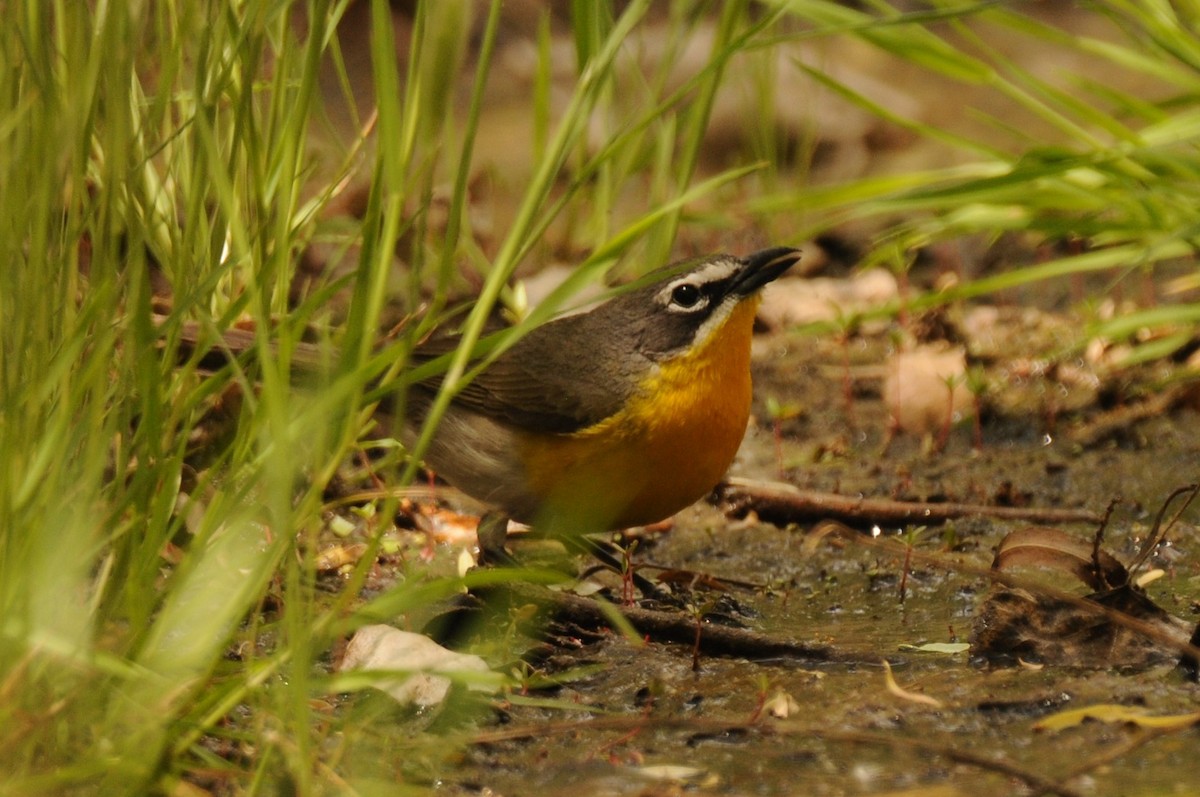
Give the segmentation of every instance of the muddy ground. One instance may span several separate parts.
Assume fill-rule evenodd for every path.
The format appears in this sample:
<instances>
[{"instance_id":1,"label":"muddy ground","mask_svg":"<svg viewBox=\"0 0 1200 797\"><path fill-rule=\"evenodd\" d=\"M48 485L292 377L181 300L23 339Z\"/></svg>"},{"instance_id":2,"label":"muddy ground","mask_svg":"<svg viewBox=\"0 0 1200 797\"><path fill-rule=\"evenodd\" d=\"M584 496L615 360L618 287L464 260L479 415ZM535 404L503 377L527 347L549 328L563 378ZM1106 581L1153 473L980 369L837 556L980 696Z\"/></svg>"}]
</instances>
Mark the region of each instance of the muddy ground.
<instances>
[{"instance_id":1,"label":"muddy ground","mask_svg":"<svg viewBox=\"0 0 1200 797\"><path fill-rule=\"evenodd\" d=\"M642 536L633 555L643 575L659 577L665 568L698 576L690 584L671 577L683 608L642 600L707 632L715 625L742 629L763 639L812 647L814 653L702 648L653 631L630 638L600 619L562 615L528 636L528 600L510 603L469 644L536 681L562 680L498 702L458 692L447 706L420 712L396 709L386 697L359 695L352 709L376 730L342 755L346 773L430 786L452 795L1121 794L1194 793L1196 730L1089 721L1058 731L1038 730L1037 723L1066 710L1115 703L1170 717L1196 711L1200 689L1176 663L1180 652L1160 640L1131 654L1097 633L1051 631L1045 646L991 651L977 631L995 587L985 572L1003 536L1036 523L973 514L945 523L889 525L852 534L814 535L815 522L771 523L709 503L682 512L667 531ZM1153 417L1135 419L1150 372L1127 372L1119 381L1127 396L1120 405L1101 406L1102 380L1089 388L1094 400L1071 413L1055 410L1072 392L1044 370L1005 391L1018 357L985 363L993 381L980 398L981 424L962 418L949 429L893 433L883 387L896 333L883 329L845 341L793 332L765 333L756 344L756 417L732 475L790 483L832 493L920 502L1103 511L1117 498L1102 544L1122 561L1132 561L1169 492L1197 477L1196 413L1184 399ZM1142 569L1162 569L1147 593L1164 611L1194 625L1200 608L1200 536L1188 511ZM1013 574L1084 596L1090 590L1061 567L1012 569ZM622 603L621 578L601 571L578 590ZM1052 626L1055 606L1020 605L1018 622ZM796 405L776 433L767 398ZM1091 540L1097 522L1054 524L1069 535ZM872 539L913 543L914 557L871 546ZM958 652L914 651L927 643L971 643ZM417 729L433 731L436 748L410 747ZM437 557L452 560L457 548L443 544ZM888 690L887 659L897 688Z\"/></svg>"}]
</instances>

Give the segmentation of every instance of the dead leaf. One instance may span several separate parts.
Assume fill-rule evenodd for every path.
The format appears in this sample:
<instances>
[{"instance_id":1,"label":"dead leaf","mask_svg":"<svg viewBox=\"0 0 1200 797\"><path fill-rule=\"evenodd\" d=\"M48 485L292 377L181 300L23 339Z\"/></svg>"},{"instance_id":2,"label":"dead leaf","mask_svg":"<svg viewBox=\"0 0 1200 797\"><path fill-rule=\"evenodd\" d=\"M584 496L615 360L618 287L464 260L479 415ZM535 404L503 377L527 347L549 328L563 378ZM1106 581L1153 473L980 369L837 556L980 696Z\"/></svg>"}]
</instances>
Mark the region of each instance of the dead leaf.
<instances>
[{"instance_id":1,"label":"dead leaf","mask_svg":"<svg viewBox=\"0 0 1200 797\"><path fill-rule=\"evenodd\" d=\"M847 278L818 277L805 279L790 278L777 281L765 292L757 316L770 328L774 329L825 321L836 321L869 311L896 299L900 295L895 275L886 269L872 268L854 274Z\"/></svg>"},{"instance_id":2,"label":"dead leaf","mask_svg":"<svg viewBox=\"0 0 1200 797\"><path fill-rule=\"evenodd\" d=\"M1139 588L1143 589L1150 584L1166 575L1166 571L1160 568L1155 568L1139 575L1134 581L1134 585Z\"/></svg>"},{"instance_id":3,"label":"dead leaf","mask_svg":"<svg viewBox=\"0 0 1200 797\"><path fill-rule=\"evenodd\" d=\"M317 571L324 572L336 570L345 565L356 563L362 556L368 548L367 543L354 543L347 545L335 545L322 549L315 558L315 567Z\"/></svg>"},{"instance_id":4,"label":"dead leaf","mask_svg":"<svg viewBox=\"0 0 1200 797\"><path fill-rule=\"evenodd\" d=\"M978 612L971 640L977 653L993 660L1011 658L1080 666L1152 666L1179 654L1191 626L1159 608L1139 586L1131 583L1130 572L1116 558L1089 540L1047 527L1031 527L1011 532L1001 541L991 567L998 572L1021 566L1042 567L1072 575L1095 592L1075 599L1065 595L1045 594L1032 584L1027 588L999 585L992 590Z\"/></svg>"},{"instance_id":5,"label":"dead leaf","mask_svg":"<svg viewBox=\"0 0 1200 797\"><path fill-rule=\"evenodd\" d=\"M953 655L966 652L970 649L970 643L926 643L921 645L901 644L898 648L903 651Z\"/></svg>"},{"instance_id":6,"label":"dead leaf","mask_svg":"<svg viewBox=\"0 0 1200 797\"><path fill-rule=\"evenodd\" d=\"M1162 610L1147 595L1130 584L1119 588L1071 600L1039 594L1021 588L999 587L991 591L978 611L971 637L974 653L995 661L1018 660L1086 667L1149 667L1177 658L1190 633L1190 625ZM1139 632L1113 618L1122 615L1153 631L1153 635Z\"/></svg>"},{"instance_id":7,"label":"dead leaf","mask_svg":"<svg viewBox=\"0 0 1200 797\"><path fill-rule=\"evenodd\" d=\"M422 509L423 521L423 528L435 542L461 546L475 544L479 520L477 516L459 513L448 509Z\"/></svg>"},{"instance_id":8,"label":"dead leaf","mask_svg":"<svg viewBox=\"0 0 1200 797\"><path fill-rule=\"evenodd\" d=\"M887 691L895 696L907 701L938 708L942 707L942 702L931 696L919 693L912 692L904 689L895 681L890 664L884 659L885 684Z\"/></svg>"},{"instance_id":9,"label":"dead leaf","mask_svg":"<svg viewBox=\"0 0 1200 797\"><path fill-rule=\"evenodd\" d=\"M924 344L907 351L897 352L887 365L884 386L884 399L896 429L915 434L924 434L943 429L948 422L955 423L971 416L974 411L974 397L966 382L966 366L965 351L959 346L948 347L943 344Z\"/></svg>"},{"instance_id":10,"label":"dead leaf","mask_svg":"<svg viewBox=\"0 0 1200 797\"><path fill-rule=\"evenodd\" d=\"M993 560L992 569L1000 571L1022 566L1041 567L1070 573L1094 591L1104 590L1128 582L1128 572L1118 560L1102 549L1097 550L1091 541L1048 527L1030 527L1011 532L1003 538Z\"/></svg>"},{"instance_id":11,"label":"dead leaf","mask_svg":"<svg viewBox=\"0 0 1200 797\"><path fill-rule=\"evenodd\" d=\"M1186 728L1200 723L1200 711L1175 715L1152 715L1143 707L1114 704L1099 704L1055 713L1040 720L1032 726L1035 731L1059 731L1081 725L1086 719L1108 723L1131 723L1143 728L1166 729Z\"/></svg>"},{"instance_id":12,"label":"dead leaf","mask_svg":"<svg viewBox=\"0 0 1200 797\"><path fill-rule=\"evenodd\" d=\"M705 775L705 770L696 767L681 765L658 764L660 765L647 765L633 768L636 772L644 777L655 780L676 782L693 781Z\"/></svg>"},{"instance_id":13,"label":"dead leaf","mask_svg":"<svg viewBox=\"0 0 1200 797\"><path fill-rule=\"evenodd\" d=\"M796 699L781 689L775 692L764 704L763 709L768 715L780 719L786 719L796 714L802 708Z\"/></svg>"},{"instance_id":14,"label":"dead leaf","mask_svg":"<svg viewBox=\"0 0 1200 797\"><path fill-rule=\"evenodd\" d=\"M405 673L397 677L381 677L369 684L392 696L398 703L425 706L435 705L444 700L452 682L447 673L489 673L489 668L481 657L450 651L423 635L404 631L384 625L370 625L359 629L349 641L339 671L344 673L352 671L384 671ZM468 688L492 692L492 686L472 681Z\"/></svg>"}]
</instances>

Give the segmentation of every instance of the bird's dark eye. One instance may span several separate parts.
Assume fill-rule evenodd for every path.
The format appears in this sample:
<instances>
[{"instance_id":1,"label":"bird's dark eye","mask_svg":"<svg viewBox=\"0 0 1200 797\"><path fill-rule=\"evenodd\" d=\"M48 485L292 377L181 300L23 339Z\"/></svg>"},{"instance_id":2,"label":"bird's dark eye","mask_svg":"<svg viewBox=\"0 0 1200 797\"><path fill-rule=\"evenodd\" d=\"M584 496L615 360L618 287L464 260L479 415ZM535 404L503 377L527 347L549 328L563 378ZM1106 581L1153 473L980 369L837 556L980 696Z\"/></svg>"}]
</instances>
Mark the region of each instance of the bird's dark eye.
<instances>
[{"instance_id":1,"label":"bird's dark eye","mask_svg":"<svg viewBox=\"0 0 1200 797\"><path fill-rule=\"evenodd\" d=\"M672 290L671 299L673 304L685 309L694 307L701 301L701 290L696 286L689 283L685 283L677 286Z\"/></svg>"}]
</instances>

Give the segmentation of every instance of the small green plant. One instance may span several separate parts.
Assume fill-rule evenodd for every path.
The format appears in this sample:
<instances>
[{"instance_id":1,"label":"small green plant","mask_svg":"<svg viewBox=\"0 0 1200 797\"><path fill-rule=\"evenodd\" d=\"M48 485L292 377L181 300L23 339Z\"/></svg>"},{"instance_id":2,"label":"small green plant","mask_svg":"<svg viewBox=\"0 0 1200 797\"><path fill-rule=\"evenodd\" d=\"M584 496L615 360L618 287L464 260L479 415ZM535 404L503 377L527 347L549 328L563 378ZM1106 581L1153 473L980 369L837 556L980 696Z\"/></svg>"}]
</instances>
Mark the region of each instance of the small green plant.
<instances>
[{"instance_id":1,"label":"small green plant","mask_svg":"<svg viewBox=\"0 0 1200 797\"><path fill-rule=\"evenodd\" d=\"M805 410L804 406L800 403L795 401L781 401L772 395L766 398L766 408L767 414L771 421L776 460L776 469L781 479L784 474L783 439L782 426L785 421L802 416Z\"/></svg>"}]
</instances>

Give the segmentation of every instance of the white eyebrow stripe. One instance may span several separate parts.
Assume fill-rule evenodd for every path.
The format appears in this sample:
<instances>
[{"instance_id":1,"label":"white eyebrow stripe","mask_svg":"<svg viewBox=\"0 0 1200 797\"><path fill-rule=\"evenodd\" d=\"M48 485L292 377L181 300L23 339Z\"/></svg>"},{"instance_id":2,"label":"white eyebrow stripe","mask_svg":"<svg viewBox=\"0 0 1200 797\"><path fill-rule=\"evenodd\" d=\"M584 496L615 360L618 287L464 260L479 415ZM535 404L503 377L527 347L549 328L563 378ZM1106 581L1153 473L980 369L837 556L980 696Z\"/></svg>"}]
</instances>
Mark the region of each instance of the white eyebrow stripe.
<instances>
[{"instance_id":1,"label":"white eyebrow stripe","mask_svg":"<svg viewBox=\"0 0 1200 797\"><path fill-rule=\"evenodd\" d=\"M729 277L740 268L740 264L735 258L723 258L707 263L698 270L686 275L686 279L697 284L703 284L720 281Z\"/></svg>"},{"instance_id":2,"label":"white eyebrow stripe","mask_svg":"<svg viewBox=\"0 0 1200 797\"><path fill-rule=\"evenodd\" d=\"M657 301L669 308L672 291L678 286L684 284L692 284L698 287L727 279L737 272L741 267L741 262L731 256L712 261L697 270L681 275L667 284L656 296ZM699 308L689 308L694 311Z\"/></svg>"}]
</instances>

